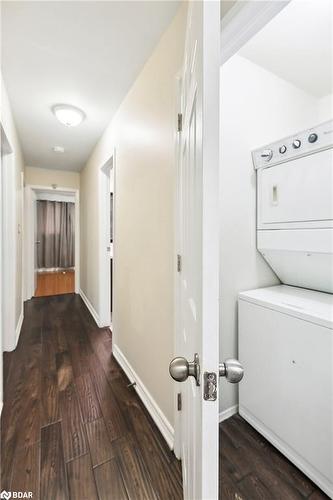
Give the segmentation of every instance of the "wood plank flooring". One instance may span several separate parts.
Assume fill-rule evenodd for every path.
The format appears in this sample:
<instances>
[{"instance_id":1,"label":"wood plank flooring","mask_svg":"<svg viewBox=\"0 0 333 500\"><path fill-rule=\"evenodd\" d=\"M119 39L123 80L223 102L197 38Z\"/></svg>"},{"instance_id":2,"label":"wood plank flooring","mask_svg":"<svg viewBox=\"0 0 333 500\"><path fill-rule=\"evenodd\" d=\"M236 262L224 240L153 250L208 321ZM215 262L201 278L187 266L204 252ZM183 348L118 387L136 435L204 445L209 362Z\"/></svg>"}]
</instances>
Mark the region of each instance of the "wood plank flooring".
<instances>
[{"instance_id":1,"label":"wood plank flooring","mask_svg":"<svg viewBox=\"0 0 333 500\"><path fill-rule=\"evenodd\" d=\"M74 270L68 269L69 270L46 272L41 272L37 274L37 287L35 297L41 297L57 295L61 294L74 293L75 289L75 274Z\"/></svg>"},{"instance_id":2,"label":"wood plank flooring","mask_svg":"<svg viewBox=\"0 0 333 500\"><path fill-rule=\"evenodd\" d=\"M182 498L182 481L180 464L168 447L134 390L127 387L128 380L112 355L112 339L109 329L98 329L79 295L70 294L44 298L35 298L26 303L24 321L18 346L15 351L4 355L4 405L1 422L1 490L33 491L33 499L50 500L177 500ZM239 416L235 416L220 424L220 500L323 500L328 498L294 466Z\"/></svg>"},{"instance_id":3,"label":"wood plank flooring","mask_svg":"<svg viewBox=\"0 0 333 500\"><path fill-rule=\"evenodd\" d=\"M33 499L50 500L93 500L182 499L182 481L180 464L168 447L148 413L132 388L127 388L128 380L112 355L112 343L110 330L98 328L79 296L70 294L44 298L35 298L26 303L25 318L18 346L14 353L6 353L4 359L5 370L4 403L1 424L1 490L33 491Z\"/></svg>"},{"instance_id":4,"label":"wood plank flooring","mask_svg":"<svg viewBox=\"0 0 333 500\"><path fill-rule=\"evenodd\" d=\"M220 424L219 473L220 487L219 498L225 500L307 500L329 500L327 496L312 483L309 479L239 415L235 415Z\"/></svg>"}]
</instances>

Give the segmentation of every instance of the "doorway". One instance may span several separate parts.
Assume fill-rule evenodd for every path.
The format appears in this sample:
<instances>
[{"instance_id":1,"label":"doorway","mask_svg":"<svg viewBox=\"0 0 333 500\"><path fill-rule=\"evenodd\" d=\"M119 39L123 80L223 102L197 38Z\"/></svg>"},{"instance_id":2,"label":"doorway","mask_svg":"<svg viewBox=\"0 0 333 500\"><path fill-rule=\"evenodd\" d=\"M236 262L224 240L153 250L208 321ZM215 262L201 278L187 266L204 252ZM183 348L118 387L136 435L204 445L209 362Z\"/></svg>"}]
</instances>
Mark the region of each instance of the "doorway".
<instances>
[{"instance_id":1,"label":"doorway","mask_svg":"<svg viewBox=\"0 0 333 500\"><path fill-rule=\"evenodd\" d=\"M109 326L113 331L114 323L114 287L113 287L115 272L115 213L116 191L115 160L115 150L112 155L101 168L99 174L99 184L100 194L99 198L100 220L100 226L99 230L100 238L100 253L99 257L100 271L100 298L99 327Z\"/></svg>"},{"instance_id":2,"label":"doorway","mask_svg":"<svg viewBox=\"0 0 333 500\"><path fill-rule=\"evenodd\" d=\"M266 318L260 317L262 335L256 338L252 331L260 332L254 314L262 310L258 302L249 315L244 314L248 297L254 293L295 294L292 299L279 296L280 304L293 304L301 296L311 297L314 305L329 302L328 295L304 289L305 278L316 276L320 273L320 265L312 274L310 262L300 275L304 284L293 286L288 266L294 255L293 273L302 262L302 251L308 249L306 241L301 245L310 213L312 229L320 218L315 216L315 204L306 199L309 212L298 217L292 232L289 220L283 229L280 224L261 226L263 192L270 210L276 216L287 188L289 193L283 201L292 199L292 206L300 206L300 197L306 193L306 171L303 167L295 189L291 176L297 174L297 158L309 154L314 162L316 148L325 148L324 138L331 133L319 126L332 118L332 48L332 4L325 1L319 2L290 2L279 12L271 12L271 19L247 36L246 21L250 8L265 11L265 5L245 6L239 17L237 48L232 54L227 53L232 44L223 45L232 24L222 27L221 109L220 228L220 358L238 357L244 368L244 379L237 388L221 380L220 433L220 497L265 498L326 498L320 490L332 496L332 452L330 446L332 407L326 380L332 380L332 362L317 354L323 374L320 382L321 392L310 389L315 377L301 372L301 366L307 366L305 346L312 342L326 353L324 337L318 334L305 342L305 332L308 324L298 318L291 329L278 323L280 316L294 322L291 306L281 314L274 312L274 301L265 302ZM271 250L288 270L283 273L267 256ZM283 238L285 234L290 238L294 236L299 248L295 250L285 244ZM315 394L304 412L302 391ZM265 175L279 175L279 181L274 180L264 186L261 182ZM315 191L323 201L329 192L324 187ZM262 162L259 171L257 162L252 162L256 149ZM310 244L319 246L318 228ZM262 252L261 236L270 241ZM304 258L312 257L313 265L319 261L309 252ZM302 341L298 343L297 328L302 332ZM314 39L318 42L316 49L308 44ZM301 310L312 313L305 302ZM323 308L332 319L332 309ZM319 179L318 168L314 178ZM273 6L279 2L267 2ZM258 372L262 380L258 384ZM297 419L298 409L302 415Z\"/></svg>"},{"instance_id":3,"label":"doorway","mask_svg":"<svg viewBox=\"0 0 333 500\"><path fill-rule=\"evenodd\" d=\"M78 292L79 288L79 191L63 188L54 188L27 185L25 189L26 213L26 236L25 240L27 261L25 268L26 276L26 300L35 297L55 295Z\"/></svg>"},{"instance_id":4,"label":"doorway","mask_svg":"<svg viewBox=\"0 0 333 500\"><path fill-rule=\"evenodd\" d=\"M0 240L1 244L1 298L2 319L1 323L2 331L2 351L10 351L15 349L17 342L23 317L22 305L20 304L21 294L16 278L17 272L21 264L19 260L22 230L19 220L19 216L20 206L15 197L17 186L17 182L14 156L12 147L2 126L0 124L1 132L1 234ZM15 319L19 317L18 323Z\"/></svg>"}]
</instances>

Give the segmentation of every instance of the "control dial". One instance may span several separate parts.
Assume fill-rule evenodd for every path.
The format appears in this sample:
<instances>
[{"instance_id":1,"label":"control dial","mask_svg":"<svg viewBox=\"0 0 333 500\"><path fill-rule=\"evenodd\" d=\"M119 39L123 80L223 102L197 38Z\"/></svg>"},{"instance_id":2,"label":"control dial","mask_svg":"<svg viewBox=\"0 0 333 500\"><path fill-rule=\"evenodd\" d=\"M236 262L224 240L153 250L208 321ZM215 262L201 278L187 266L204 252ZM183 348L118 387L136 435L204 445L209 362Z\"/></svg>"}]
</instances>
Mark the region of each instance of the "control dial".
<instances>
[{"instance_id":1,"label":"control dial","mask_svg":"<svg viewBox=\"0 0 333 500\"><path fill-rule=\"evenodd\" d=\"M319 136L315 133L311 133L308 138L309 143L313 143L317 141L318 137Z\"/></svg>"},{"instance_id":2,"label":"control dial","mask_svg":"<svg viewBox=\"0 0 333 500\"><path fill-rule=\"evenodd\" d=\"M295 139L292 144L293 148L296 149L300 148L301 145L301 141L299 139Z\"/></svg>"},{"instance_id":3,"label":"control dial","mask_svg":"<svg viewBox=\"0 0 333 500\"><path fill-rule=\"evenodd\" d=\"M273 151L270 149L265 149L261 154L261 156L264 160L268 162L269 161L272 159L273 155Z\"/></svg>"},{"instance_id":4,"label":"control dial","mask_svg":"<svg viewBox=\"0 0 333 500\"><path fill-rule=\"evenodd\" d=\"M288 148L284 145L282 145L281 147L280 145L279 152L282 154L286 153L287 149Z\"/></svg>"}]
</instances>

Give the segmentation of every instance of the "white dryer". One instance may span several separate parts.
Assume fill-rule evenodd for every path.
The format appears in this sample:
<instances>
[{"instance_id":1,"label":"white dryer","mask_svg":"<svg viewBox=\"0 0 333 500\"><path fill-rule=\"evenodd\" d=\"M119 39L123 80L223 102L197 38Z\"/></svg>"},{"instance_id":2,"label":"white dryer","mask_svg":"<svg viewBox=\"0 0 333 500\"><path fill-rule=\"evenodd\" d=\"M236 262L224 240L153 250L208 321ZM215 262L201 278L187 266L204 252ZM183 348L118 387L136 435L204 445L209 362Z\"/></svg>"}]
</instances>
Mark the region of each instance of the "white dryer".
<instances>
[{"instance_id":1,"label":"white dryer","mask_svg":"<svg viewBox=\"0 0 333 500\"><path fill-rule=\"evenodd\" d=\"M333 120L253 151L252 156L257 175L257 248L284 285L243 292L239 296L239 358L244 367L244 378L239 387L239 410L241 415L270 441L329 495L333 498L333 214Z\"/></svg>"},{"instance_id":2,"label":"white dryer","mask_svg":"<svg viewBox=\"0 0 333 500\"><path fill-rule=\"evenodd\" d=\"M255 168L257 172L257 248L283 283L333 293L333 120L325 123L254 151L252 155Z\"/></svg>"}]
</instances>

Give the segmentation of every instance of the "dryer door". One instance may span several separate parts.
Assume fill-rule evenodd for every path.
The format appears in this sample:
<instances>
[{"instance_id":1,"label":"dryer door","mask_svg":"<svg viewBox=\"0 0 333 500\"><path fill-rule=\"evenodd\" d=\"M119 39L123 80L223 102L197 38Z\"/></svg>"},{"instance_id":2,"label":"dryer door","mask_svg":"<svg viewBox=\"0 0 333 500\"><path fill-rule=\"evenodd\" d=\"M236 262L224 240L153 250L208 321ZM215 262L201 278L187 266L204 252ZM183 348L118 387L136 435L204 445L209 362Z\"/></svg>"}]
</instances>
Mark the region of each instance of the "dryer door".
<instances>
[{"instance_id":1,"label":"dryer door","mask_svg":"<svg viewBox=\"0 0 333 500\"><path fill-rule=\"evenodd\" d=\"M321 221L328 221L333 219L333 150L329 149L267 168L258 170L258 219L259 227L277 229L280 224L299 223Z\"/></svg>"}]
</instances>

